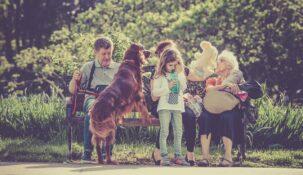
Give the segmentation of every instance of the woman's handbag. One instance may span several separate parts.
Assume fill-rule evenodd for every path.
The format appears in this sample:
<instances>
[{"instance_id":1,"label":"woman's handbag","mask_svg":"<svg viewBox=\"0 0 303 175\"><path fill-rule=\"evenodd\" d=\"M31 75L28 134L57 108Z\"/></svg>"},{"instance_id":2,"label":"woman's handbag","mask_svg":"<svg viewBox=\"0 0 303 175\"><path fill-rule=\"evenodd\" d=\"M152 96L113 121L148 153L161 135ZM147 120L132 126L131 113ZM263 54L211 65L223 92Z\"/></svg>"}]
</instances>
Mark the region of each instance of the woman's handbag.
<instances>
[{"instance_id":1,"label":"woman's handbag","mask_svg":"<svg viewBox=\"0 0 303 175\"><path fill-rule=\"evenodd\" d=\"M205 109L209 112L213 114L218 114L231 110L237 106L240 102L240 100L232 94L228 92L224 91L212 90L210 91L208 91L203 99L203 104Z\"/></svg>"},{"instance_id":2,"label":"woman's handbag","mask_svg":"<svg viewBox=\"0 0 303 175\"><path fill-rule=\"evenodd\" d=\"M195 117L199 117L202 111L202 106L201 104L194 100L189 100L191 101L186 101L185 103L185 107L186 105L189 109L193 110L192 111L195 115Z\"/></svg>"},{"instance_id":3,"label":"woman's handbag","mask_svg":"<svg viewBox=\"0 0 303 175\"><path fill-rule=\"evenodd\" d=\"M239 85L239 89L248 93L248 96L252 99L257 99L262 97L263 95L262 87L261 86L257 81L253 80L251 81L249 81Z\"/></svg>"},{"instance_id":4,"label":"woman's handbag","mask_svg":"<svg viewBox=\"0 0 303 175\"><path fill-rule=\"evenodd\" d=\"M218 90L215 90L207 92L203 100L203 104L205 109L209 112L215 114L219 114L226 111L231 110L235 107L240 103L240 100L235 96L231 93L223 90L216 91ZM262 89L260 84L256 81L249 81L242 84L238 85L240 90L246 92L250 98L255 99L262 97L263 95ZM254 113L252 110L255 110L251 107L249 112Z\"/></svg>"}]
</instances>

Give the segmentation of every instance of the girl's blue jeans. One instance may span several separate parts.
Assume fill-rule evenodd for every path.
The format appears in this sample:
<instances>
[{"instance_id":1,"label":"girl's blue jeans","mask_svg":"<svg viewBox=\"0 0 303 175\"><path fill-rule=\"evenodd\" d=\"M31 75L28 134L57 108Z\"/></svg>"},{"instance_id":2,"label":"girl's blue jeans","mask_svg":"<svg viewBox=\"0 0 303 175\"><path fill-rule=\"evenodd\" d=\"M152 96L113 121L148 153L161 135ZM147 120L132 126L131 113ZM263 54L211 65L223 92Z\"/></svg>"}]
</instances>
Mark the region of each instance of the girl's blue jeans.
<instances>
[{"instance_id":1,"label":"girl's blue jeans","mask_svg":"<svg viewBox=\"0 0 303 175\"><path fill-rule=\"evenodd\" d=\"M160 127L160 146L161 156L166 156L168 155L167 146L167 139L169 132L169 125L172 121L174 140L174 151L175 157L177 157L181 156L181 150L182 132L183 134L182 127L182 118L181 111L173 110L161 110L157 113L159 113Z\"/></svg>"}]
</instances>

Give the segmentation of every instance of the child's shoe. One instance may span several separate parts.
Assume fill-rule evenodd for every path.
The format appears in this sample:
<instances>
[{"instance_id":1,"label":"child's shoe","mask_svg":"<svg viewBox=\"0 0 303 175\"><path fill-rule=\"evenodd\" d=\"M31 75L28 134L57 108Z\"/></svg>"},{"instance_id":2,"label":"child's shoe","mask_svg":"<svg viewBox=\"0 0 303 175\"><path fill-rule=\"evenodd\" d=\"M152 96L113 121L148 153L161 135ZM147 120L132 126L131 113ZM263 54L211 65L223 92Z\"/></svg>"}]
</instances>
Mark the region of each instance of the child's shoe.
<instances>
[{"instance_id":1,"label":"child's shoe","mask_svg":"<svg viewBox=\"0 0 303 175\"><path fill-rule=\"evenodd\" d=\"M162 156L162 160L161 165L164 166L170 166L170 164L171 166L170 161L167 155L166 156Z\"/></svg>"}]
</instances>

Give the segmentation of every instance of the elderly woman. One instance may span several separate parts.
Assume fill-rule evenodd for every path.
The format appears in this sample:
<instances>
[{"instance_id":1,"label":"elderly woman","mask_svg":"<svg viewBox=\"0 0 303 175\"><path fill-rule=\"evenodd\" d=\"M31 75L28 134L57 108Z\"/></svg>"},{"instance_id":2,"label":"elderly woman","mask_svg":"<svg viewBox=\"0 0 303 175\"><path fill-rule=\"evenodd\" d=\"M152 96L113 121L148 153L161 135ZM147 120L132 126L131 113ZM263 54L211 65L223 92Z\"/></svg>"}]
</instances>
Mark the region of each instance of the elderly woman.
<instances>
[{"instance_id":1,"label":"elderly woman","mask_svg":"<svg viewBox=\"0 0 303 175\"><path fill-rule=\"evenodd\" d=\"M235 140L237 131L238 121L240 121L240 115L238 105L235 108L229 111L226 111L219 114L214 114L204 109L201 115L198 120L199 130L200 139L202 147L202 161L198 163L198 166L209 166L209 162L210 158L209 152L210 142L212 137L218 138L222 138L225 150L224 157L220 159L219 166L233 166L232 157L232 151L233 141ZM236 94L239 92L238 84L242 83L244 81L242 72L239 69L238 61L232 52L224 50L218 57L216 72L217 76L218 77L210 78L206 81L206 95L209 91L218 90L223 90L227 88L229 89L231 93Z\"/></svg>"}]
</instances>

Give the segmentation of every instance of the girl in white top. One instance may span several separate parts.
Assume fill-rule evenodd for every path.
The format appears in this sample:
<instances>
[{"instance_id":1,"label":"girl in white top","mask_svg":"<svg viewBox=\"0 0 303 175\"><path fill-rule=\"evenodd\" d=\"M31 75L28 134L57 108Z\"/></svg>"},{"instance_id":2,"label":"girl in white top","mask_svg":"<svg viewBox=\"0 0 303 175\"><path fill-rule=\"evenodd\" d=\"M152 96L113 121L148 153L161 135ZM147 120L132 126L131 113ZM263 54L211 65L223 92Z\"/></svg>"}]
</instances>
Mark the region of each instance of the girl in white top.
<instances>
[{"instance_id":1,"label":"girl in white top","mask_svg":"<svg viewBox=\"0 0 303 175\"><path fill-rule=\"evenodd\" d=\"M159 115L160 125L160 148L162 159L162 165L170 165L170 161L168 157L167 146L166 140L168 136L169 130L169 125L171 121L172 123L174 135L174 143L175 157L173 163L181 165L189 165L183 158L181 153L182 127L182 117L181 113L184 112L183 92L186 88L186 78L184 72L184 67L180 52L175 48L169 48L164 51L160 56L160 60L157 66L152 87L152 95L155 97L160 97L159 102L157 107L157 111Z\"/></svg>"}]
</instances>

